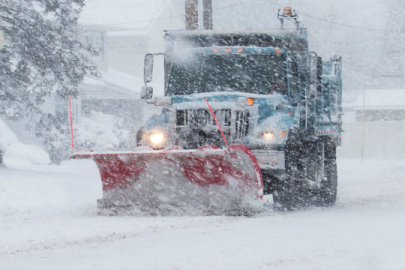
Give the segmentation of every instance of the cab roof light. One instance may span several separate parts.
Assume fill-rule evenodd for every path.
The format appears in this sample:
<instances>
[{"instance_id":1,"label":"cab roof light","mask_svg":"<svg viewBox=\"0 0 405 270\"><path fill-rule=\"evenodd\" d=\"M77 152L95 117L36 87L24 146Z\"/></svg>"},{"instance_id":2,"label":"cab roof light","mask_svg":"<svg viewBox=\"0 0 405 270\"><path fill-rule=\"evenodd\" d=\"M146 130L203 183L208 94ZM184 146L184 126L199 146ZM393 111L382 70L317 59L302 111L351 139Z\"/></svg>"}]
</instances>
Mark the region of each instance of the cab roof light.
<instances>
[{"instance_id":1,"label":"cab roof light","mask_svg":"<svg viewBox=\"0 0 405 270\"><path fill-rule=\"evenodd\" d=\"M275 49L275 53L282 53L282 51L278 49Z\"/></svg>"},{"instance_id":2,"label":"cab roof light","mask_svg":"<svg viewBox=\"0 0 405 270\"><path fill-rule=\"evenodd\" d=\"M219 49L215 48L214 50L213 48L213 52L219 52Z\"/></svg>"},{"instance_id":3,"label":"cab roof light","mask_svg":"<svg viewBox=\"0 0 405 270\"><path fill-rule=\"evenodd\" d=\"M238 48L237 51L239 52L243 52L245 50L242 48Z\"/></svg>"},{"instance_id":4,"label":"cab roof light","mask_svg":"<svg viewBox=\"0 0 405 270\"><path fill-rule=\"evenodd\" d=\"M226 48L225 50L226 52L230 52L233 51L229 48Z\"/></svg>"},{"instance_id":5,"label":"cab roof light","mask_svg":"<svg viewBox=\"0 0 405 270\"><path fill-rule=\"evenodd\" d=\"M254 105L254 98L247 98L246 103L247 101L247 105L252 106Z\"/></svg>"}]
</instances>

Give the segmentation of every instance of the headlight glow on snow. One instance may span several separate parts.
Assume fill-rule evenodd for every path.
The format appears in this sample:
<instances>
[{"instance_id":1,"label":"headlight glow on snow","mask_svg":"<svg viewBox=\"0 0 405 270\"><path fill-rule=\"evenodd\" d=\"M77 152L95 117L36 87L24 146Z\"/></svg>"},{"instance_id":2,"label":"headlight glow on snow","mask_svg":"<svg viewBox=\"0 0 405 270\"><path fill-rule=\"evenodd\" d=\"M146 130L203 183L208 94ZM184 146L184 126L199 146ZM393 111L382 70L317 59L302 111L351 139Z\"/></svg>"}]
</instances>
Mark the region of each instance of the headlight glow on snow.
<instances>
[{"instance_id":1,"label":"headlight glow on snow","mask_svg":"<svg viewBox=\"0 0 405 270\"><path fill-rule=\"evenodd\" d=\"M165 141L165 134L162 132L154 132L149 135L149 139L150 143L154 146L158 146L162 145Z\"/></svg>"},{"instance_id":2,"label":"headlight glow on snow","mask_svg":"<svg viewBox=\"0 0 405 270\"><path fill-rule=\"evenodd\" d=\"M274 136L273 132L263 132L262 134L262 138L268 141L272 140L274 137Z\"/></svg>"}]
</instances>

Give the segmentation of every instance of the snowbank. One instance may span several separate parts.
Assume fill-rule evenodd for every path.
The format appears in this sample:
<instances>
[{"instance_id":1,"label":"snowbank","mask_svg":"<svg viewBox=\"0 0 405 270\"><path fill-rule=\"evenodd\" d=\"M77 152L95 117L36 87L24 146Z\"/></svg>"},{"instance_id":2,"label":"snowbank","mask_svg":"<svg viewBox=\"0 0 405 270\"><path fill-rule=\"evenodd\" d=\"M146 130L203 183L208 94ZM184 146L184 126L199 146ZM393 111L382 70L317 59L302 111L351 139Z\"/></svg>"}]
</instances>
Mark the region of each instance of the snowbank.
<instances>
[{"instance_id":1,"label":"snowbank","mask_svg":"<svg viewBox=\"0 0 405 270\"><path fill-rule=\"evenodd\" d=\"M27 145L20 143L17 137L5 123L5 122L0 119L0 150L3 155L3 162L7 167L12 168L19 169L29 167L33 165L46 165L50 164L50 159L48 154L43 149L38 146L34 145Z\"/></svg>"},{"instance_id":2,"label":"snowbank","mask_svg":"<svg viewBox=\"0 0 405 270\"><path fill-rule=\"evenodd\" d=\"M117 150L123 148L128 148L127 143L130 139L130 130L125 129L125 124L122 118L100 112L92 111L89 117L82 117L80 128L76 134L75 141L78 150L82 148L95 150L98 149L104 149Z\"/></svg>"},{"instance_id":3,"label":"snowbank","mask_svg":"<svg viewBox=\"0 0 405 270\"><path fill-rule=\"evenodd\" d=\"M31 165L47 165L51 162L48 154L41 148L35 145L27 145L20 143L16 143L9 146L5 152L3 159L6 166L10 168L24 168Z\"/></svg>"},{"instance_id":4,"label":"snowbank","mask_svg":"<svg viewBox=\"0 0 405 270\"><path fill-rule=\"evenodd\" d=\"M0 151L5 151L8 147L10 145L16 143L18 143L18 140L16 136L11 130L4 122L1 118L0 120Z\"/></svg>"}]
</instances>

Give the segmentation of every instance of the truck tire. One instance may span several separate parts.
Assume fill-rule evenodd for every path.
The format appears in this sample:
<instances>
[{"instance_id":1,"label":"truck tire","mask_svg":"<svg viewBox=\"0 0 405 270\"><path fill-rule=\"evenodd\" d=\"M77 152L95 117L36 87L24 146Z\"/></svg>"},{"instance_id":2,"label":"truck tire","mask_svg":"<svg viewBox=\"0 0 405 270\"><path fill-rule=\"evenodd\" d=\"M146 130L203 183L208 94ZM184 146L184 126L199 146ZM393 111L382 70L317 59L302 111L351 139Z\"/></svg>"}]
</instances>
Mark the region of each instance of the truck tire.
<instances>
[{"instance_id":1,"label":"truck tire","mask_svg":"<svg viewBox=\"0 0 405 270\"><path fill-rule=\"evenodd\" d=\"M304 167L304 177L320 185L319 189L312 189L308 190L308 202L313 205L320 206L332 206L336 203L337 187L337 178L336 155L336 146L329 137L321 137L312 143L308 143L307 152L308 159L306 159L307 163Z\"/></svg>"},{"instance_id":2,"label":"truck tire","mask_svg":"<svg viewBox=\"0 0 405 270\"><path fill-rule=\"evenodd\" d=\"M318 193L317 203L321 206L332 206L335 204L337 195L337 175L336 152L336 145L328 138L324 139L325 146L325 150L324 157L325 155L324 166L324 173L325 177L321 183L320 189Z\"/></svg>"},{"instance_id":3,"label":"truck tire","mask_svg":"<svg viewBox=\"0 0 405 270\"><path fill-rule=\"evenodd\" d=\"M289 180L284 182L278 182L273 195L273 199L276 209L283 210L293 210L302 207L311 205L326 206L332 206L336 203L337 187L336 145L328 137L315 139L314 141L308 141L300 140L301 136L296 135L290 138L286 145L286 170ZM309 189L301 185L306 179L316 183L320 183L320 189Z\"/></svg>"},{"instance_id":4,"label":"truck tire","mask_svg":"<svg viewBox=\"0 0 405 270\"><path fill-rule=\"evenodd\" d=\"M299 134L298 130L293 130L289 133L289 137L286 143L285 152L285 163L286 179L283 181L277 181L273 195L273 200L276 210L288 211L296 209L306 205L307 203L307 195L300 185L300 181L303 163L300 162L305 151L305 146Z\"/></svg>"},{"instance_id":5,"label":"truck tire","mask_svg":"<svg viewBox=\"0 0 405 270\"><path fill-rule=\"evenodd\" d=\"M297 204L295 199L295 195L294 188L292 185L288 185L284 184L285 185L280 185L273 193L273 197L274 207L276 210L285 211L289 211L293 210L297 208Z\"/></svg>"}]
</instances>

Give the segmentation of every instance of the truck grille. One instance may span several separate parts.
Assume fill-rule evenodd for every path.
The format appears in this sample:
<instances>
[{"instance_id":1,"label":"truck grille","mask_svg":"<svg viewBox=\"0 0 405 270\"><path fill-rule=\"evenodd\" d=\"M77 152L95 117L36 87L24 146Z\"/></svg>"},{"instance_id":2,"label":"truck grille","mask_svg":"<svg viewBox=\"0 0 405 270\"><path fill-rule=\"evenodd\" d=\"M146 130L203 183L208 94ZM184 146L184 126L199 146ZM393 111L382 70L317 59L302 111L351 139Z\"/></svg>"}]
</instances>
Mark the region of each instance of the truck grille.
<instances>
[{"instance_id":1,"label":"truck grille","mask_svg":"<svg viewBox=\"0 0 405 270\"><path fill-rule=\"evenodd\" d=\"M198 109L194 110L177 110L176 117L176 126L184 126L192 124L195 124L203 126L208 125L206 124L216 125L215 120L209 111L204 109ZM221 126L227 127L231 126L231 109L221 109L214 112Z\"/></svg>"},{"instance_id":2,"label":"truck grille","mask_svg":"<svg viewBox=\"0 0 405 270\"><path fill-rule=\"evenodd\" d=\"M176 123L177 127L179 127L191 125L204 126L208 124L211 125L216 125L215 120L212 116L209 110L203 109L192 109L190 110L177 110L176 115ZM249 111L235 111L234 114L235 119L234 128L231 133L232 133L232 137L238 140L244 139L248 135L249 127L250 123L249 122L250 115ZM230 128L232 125L232 109L221 109L214 111L219 123L223 129Z\"/></svg>"},{"instance_id":3,"label":"truck grille","mask_svg":"<svg viewBox=\"0 0 405 270\"><path fill-rule=\"evenodd\" d=\"M245 138L248 134L249 126L249 119L250 115L249 111L244 111L246 112L237 112L236 115L236 120L235 127L236 131L235 138L237 139L241 139Z\"/></svg>"}]
</instances>

